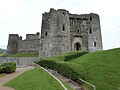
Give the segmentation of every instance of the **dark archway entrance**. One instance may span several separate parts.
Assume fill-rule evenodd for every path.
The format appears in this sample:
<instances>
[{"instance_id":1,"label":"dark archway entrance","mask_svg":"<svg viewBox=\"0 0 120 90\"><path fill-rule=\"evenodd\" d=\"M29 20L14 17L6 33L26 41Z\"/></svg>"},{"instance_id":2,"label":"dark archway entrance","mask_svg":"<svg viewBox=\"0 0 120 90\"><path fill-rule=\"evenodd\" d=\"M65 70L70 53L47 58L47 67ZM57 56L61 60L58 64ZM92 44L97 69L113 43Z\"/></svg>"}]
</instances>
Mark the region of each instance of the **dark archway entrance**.
<instances>
[{"instance_id":1,"label":"dark archway entrance","mask_svg":"<svg viewBox=\"0 0 120 90\"><path fill-rule=\"evenodd\" d=\"M74 50L76 50L76 51L81 49L80 44L79 43L75 43L74 46Z\"/></svg>"}]
</instances>

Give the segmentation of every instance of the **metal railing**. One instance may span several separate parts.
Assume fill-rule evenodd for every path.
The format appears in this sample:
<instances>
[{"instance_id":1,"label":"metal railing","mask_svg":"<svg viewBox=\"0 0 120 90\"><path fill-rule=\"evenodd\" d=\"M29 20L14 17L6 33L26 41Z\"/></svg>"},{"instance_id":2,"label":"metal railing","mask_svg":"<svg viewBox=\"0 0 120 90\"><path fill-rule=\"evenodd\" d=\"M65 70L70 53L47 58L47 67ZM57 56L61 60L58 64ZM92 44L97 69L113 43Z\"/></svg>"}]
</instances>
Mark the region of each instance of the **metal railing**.
<instances>
[{"instance_id":1,"label":"metal railing","mask_svg":"<svg viewBox=\"0 0 120 90\"><path fill-rule=\"evenodd\" d=\"M35 63L34 62L35 66L37 66L45 71L51 76L62 86L64 90L68 90L61 81L57 78L51 73L46 69L39 65Z\"/></svg>"},{"instance_id":2,"label":"metal railing","mask_svg":"<svg viewBox=\"0 0 120 90\"><path fill-rule=\"evenodd\" d=\"M79 80L93 87L93 90L97 90L96 89L95 85L92 84L86 81L79 78Z\"/></svg>"}]
</instances>

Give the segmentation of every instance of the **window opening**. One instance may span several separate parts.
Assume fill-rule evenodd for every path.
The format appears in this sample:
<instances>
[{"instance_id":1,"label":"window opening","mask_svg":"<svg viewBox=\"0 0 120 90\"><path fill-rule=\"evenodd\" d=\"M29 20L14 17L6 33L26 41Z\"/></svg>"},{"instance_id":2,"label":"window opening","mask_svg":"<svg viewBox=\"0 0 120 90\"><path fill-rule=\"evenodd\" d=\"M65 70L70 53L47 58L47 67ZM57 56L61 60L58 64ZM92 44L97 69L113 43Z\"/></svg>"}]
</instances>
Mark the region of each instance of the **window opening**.
<instances>
[{"instance_id":1,"label":"window opening","mask_svg":"<svg viewBox=\"0 0 120 90\"><path fill-rule=\"evenodd\" d=\"M89 33L92 34L92 29L90 27Z\"/></svg>"},{"instance_id":2,"label":"window opening","mask_svg":"<svg viewBox=\"0 0 120 90\"><path fill-rule=\"evenodd\" d=\"M47 30L45 33L45 36L47 36L48 32L47 34Z\"/></svg>"},{"instance_id":3,"label":"window opening","mask_svg":"<svg viewBox=\"0 0 120 90\"><path fill-rule=\"evenodd\" d=\"M63 31L65 31L65 26L63 24Z\"/></svg>"},{"instance_id":4,"label":"window opening","mask_svg":"<svg viewBox=\"0 0 120 90\"><path fill-rule=\"evenodd\" d=\"M62 14L65 15L64 11Z\"/></svg>"},{"instance_id":5,"label":"window opening","mask_svg":"<svg viewBox=\"0 0 120 90\"><path fill-rule=\"evenodd\" d=\"M77 32L80 33L79 29L78 28Z\"/></svg>"},{"instance_id":6,"label":"window opening","mask_svg":"<svg viewBox=\"0 0 120 90\"><path fill-rule=\"evenodd\" d=\"M96 47L96 42L94 42L94 46Z\"/></svg>"},{"instance_id":7,"label":"window opening","mask_svg":"<svg viewBox=\"0 0 120 90\"><path fill-rule=\"evenodd\" d=\"M92 17L90 17L90 21L92 21Z\"/></svg>"},{"instance_id":8,"label":"window opening","mask_svg":"<svg viewBox=\"0 0 120 90\"><path fill-rule=\"evenodd\" d=\"M81 49L79 42L78 44L77 42L74 46L74 48L76 51Z\"/></svg>"}]
</instances>

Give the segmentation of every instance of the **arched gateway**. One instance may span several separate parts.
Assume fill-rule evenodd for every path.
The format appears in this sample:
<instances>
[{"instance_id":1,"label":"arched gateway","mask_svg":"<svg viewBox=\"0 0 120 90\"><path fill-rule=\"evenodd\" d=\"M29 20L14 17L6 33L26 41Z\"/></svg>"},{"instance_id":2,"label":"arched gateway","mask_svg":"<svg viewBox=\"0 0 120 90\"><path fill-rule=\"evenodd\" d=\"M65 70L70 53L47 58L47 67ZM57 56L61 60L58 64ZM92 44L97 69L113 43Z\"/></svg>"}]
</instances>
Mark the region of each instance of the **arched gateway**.
<instances>
[{"instance_id":1,"label":"arched gateway","mask_svg":"<svg viewBox=\"0 0 120 90\"><path fill-rule=\"evenodd\" d=\"M79 43L78 42L74 44L74 50L77 50L75 51L80 50L81 50L81 47Z\"/></svg>"}]
</instances>

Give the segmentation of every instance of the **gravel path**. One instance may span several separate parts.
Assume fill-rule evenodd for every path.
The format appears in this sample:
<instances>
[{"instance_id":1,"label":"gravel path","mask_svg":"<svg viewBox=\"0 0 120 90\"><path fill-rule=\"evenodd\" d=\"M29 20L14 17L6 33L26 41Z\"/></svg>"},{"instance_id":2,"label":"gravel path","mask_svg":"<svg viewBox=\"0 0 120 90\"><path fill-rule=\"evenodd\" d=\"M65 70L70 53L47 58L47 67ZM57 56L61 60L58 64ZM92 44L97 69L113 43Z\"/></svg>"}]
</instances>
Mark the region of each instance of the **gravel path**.
<instances>
[{"instance_id":1,"label":"gravel path","mask_svg":"<svg viewBox=\"0 0 120 90\"><path fill-rule=\"evenodd\" d=\"M8 74L0 78L0 90L15 90L13 88L4 86L3 85L7 82L11 80L17 76L23 73L28 70L33 69L35 68L31 66L29 66L25 68L17 68L15 72L10 74Z\"/></svg>"}]
</instances>

